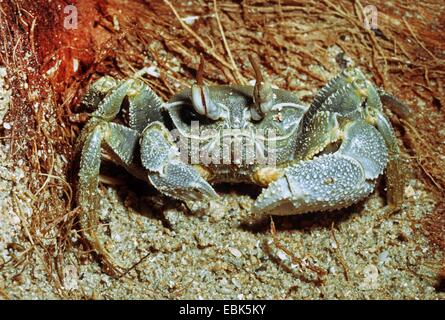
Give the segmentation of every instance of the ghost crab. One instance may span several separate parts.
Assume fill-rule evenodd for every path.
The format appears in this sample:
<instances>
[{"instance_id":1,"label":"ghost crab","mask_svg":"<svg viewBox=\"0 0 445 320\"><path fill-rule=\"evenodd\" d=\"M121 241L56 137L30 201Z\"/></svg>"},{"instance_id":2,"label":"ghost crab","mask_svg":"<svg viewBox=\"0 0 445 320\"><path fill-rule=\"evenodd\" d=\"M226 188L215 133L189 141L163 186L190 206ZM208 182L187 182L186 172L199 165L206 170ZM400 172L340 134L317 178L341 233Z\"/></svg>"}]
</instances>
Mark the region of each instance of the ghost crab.
<instances>
[{"instance_id":1,"label":"ghost crab","mask_svg":"<svg viewBox=\"0 0 445 320\"><path fill-rule=\"evenodd\" d=\"M86 236L95 250L114 266L113 260L96 235L98 200L97 192L102 149L108 150L112 161L122 166L133 175L148 182L163 194L182 201L191 207L197 203L205 203L218 196L211 184L222 182L246 182L260 185L265 188L253 204L253 215L289 215L315 211L329 211L349 206L363 199L373 191L378 178L386 169L388 211L394 211L400 208L403 198L404 181L399 150L392 126L383 112L382 101L400 115L408 113L406 107L397 99L374 86L358 68L348 67L321 89L309 107L304 105L290 92L273 88L253 59L249 57L255 71L256 83L252 86L229 85L207 86L202 82L203 66L202 60L198 72L197 83L184 90L165 104L140 78L141 72L127 80L119 80L106 76L95 82L84 98L83 103L94 110L79 139L78 148L80 156L79 183L77 197L82 212L80 220ZM189 163L188 159L193 156L193 143L201 153L216 155L218 162L203 162L204 157L198 156L198 162ZM233 158L234 150L224 153L223 138L230 138L229 147L238 141L238 156ZM113 122L124 105L128 112L127 124ZM274 155L274 163L259 161L265 156ZM196 134L192 127L194 120L202 126ZM204 129L210 130L211 134L203 134ZM260 131L269 135L256 135Z\"/></svg>"}]
</instances>

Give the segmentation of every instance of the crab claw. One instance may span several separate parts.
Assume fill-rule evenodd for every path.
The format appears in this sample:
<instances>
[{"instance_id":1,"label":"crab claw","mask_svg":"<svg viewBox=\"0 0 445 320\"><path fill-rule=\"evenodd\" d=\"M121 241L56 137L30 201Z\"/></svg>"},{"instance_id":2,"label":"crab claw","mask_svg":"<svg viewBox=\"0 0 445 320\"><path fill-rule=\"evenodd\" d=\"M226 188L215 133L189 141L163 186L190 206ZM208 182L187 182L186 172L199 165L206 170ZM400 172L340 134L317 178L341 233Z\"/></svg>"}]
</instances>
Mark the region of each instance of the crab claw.
<instances>
[{"instance_id":1,"label":"crab claw","mask_svg":"<svg viewBox=\"0 0 445 320\"><path fill-rule=\"evenodd\" d=\"M172 161L164 166L164 171L160 174L153 174L149 176L151 183L160 191L177 199L185 201L196 201L213 199L218 197L218 195L208 182L201 177L196 169L178 161Z\"/></svg>"},{"instance_id":2,"label":"crab claw","mask_svg":"<svg viewBox=\"0 0 445 320\"><path fill-rule=\"evenodd\" d=\"M179 151L173 141L173 139L166 127L160 122L153 122L143 131L141 141L141 158L142 164L148 171L148 178L155 188L164 194L185 202L208 200L219 196L206 180L202 177L197 169L187 164L180 161Z\"/></svg>"},{"instance_id":3,"label":"crab claw","mask_svg":"<svg viewBox=\"0 0 445 320\"><path fill-rule=\"evenodd\" d=\"M388 152L383 139L379 132L372 126L363 122L356 122L347 125L342 145L335 153L325 154L311 160L294 163L285 169L283 176L268 186L257 199L253 207L253 213L260 214L286 215L318 211L329 211L343 208L352 205L365 197L372 192L375 186L377 177L382 174L388 161Z\"/></svg>"}]
</instances>

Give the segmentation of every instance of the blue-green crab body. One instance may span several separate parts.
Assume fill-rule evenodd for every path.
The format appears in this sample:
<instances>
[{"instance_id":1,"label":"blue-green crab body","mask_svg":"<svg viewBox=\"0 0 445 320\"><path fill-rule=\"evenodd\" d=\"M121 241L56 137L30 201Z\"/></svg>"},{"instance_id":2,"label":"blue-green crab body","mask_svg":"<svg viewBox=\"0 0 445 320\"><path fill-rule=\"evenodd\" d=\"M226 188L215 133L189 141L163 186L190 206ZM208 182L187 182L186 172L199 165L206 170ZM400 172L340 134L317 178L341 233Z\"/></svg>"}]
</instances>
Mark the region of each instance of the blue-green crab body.
<instances>
[{"instance_id":1,"label":"blue-green crab body","mask_svg":"<svg viewBox=\"0 0 445 320\"><path fill-rule=\"evenodd\" d=\"M356 68L347 68L320 90L309 107L303 106L293 93L273 88L263 77L257 65L252 61L257 79L254 86L225 85L221 86L205 86L198 72L198 83L184 90L165 103L137 76L126 80L116 80L110 77L99 78L85 98L84 103L94 111L91 118L80 135L78 149L81 156L77 199L82 211L81 219L86 235L96 250L108 260L112 260L96 236L98 196L97 191L101 152L104 148L112 152L110 158L136 176L147 181L163 194L183 201L190 207L195 203L205 203L218 196L211 184L222 182L247 182L265 187L252 206L253 216L272 214L286 215L317 211L330 211L348 206L364 198L373 191L377 180L386 170L388 209L393 210L400 208L403 198L404 183L398 146L393 130L382 109L382 100L398 114L408 114L406 108L399 100L377 88ZM127 126L113 121L125 104L128 108L128 121Z\"/></svg>"},{"instance_id":2,"label":"blue-green crab body","mask_svg":"<svg viewBox=\"0 0 445 320\"><path fill-rule=\"evenodd\" d=\"M187 89L172 98L166 106L172 125L179 150L183 161L200 167L200 171L206 173L206 180L213 183L228 182L236 183L247 182L262 184L258 179L257 172L264 167L278 167L286 164L294 158L298 125L307 107L301 104L296 96L286 90L273 89L275 103L268 114L259 120L252 119L253 102L252 97L254 86L226 86L208 87L209 98L217 104L223 111L221 117L215 120L208 119L194 111L191 90Z\"/></svg>"}]
</instances>

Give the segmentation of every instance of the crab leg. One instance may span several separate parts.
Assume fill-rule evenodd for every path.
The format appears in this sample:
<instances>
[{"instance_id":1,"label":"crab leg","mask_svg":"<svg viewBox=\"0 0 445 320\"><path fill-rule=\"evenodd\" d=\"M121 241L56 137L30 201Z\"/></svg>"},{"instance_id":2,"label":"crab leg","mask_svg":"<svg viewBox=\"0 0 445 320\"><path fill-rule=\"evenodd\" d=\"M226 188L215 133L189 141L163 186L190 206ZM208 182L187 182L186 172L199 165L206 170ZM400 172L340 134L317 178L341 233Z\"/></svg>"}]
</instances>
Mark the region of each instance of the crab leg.
<instances>
[{"instance_id":1,"label":"crab leg","mask_svg":"<svg viewBox=\"0 0 445 320\"><path fill-rule=\"evenodd\" d=\"M287 215L317 211L335 210L346 207L358 201L372 192L375 186L376 179L383 171L388 161L388 152L383 138L376 128L362 121L345 124L343 142L339 149L334 153L322 155L312 160L296 162L285 169L283 176L268 186L257 199L253 208L254 213L264 213L282 215Z\"/></svg>"},{"instance_id":2,"label":"crab leg","mask_svg":"<svg viewBox=\"0 0 445 320\"><path fill-rule=\"evenodd\" d=\"M403 197L405 184L405 176L403 173L403 165L402 160L400 157L400 152L394 132L393 128L387 118L383 114L379 113L377 115L377 127L380 133L383 137L389 150L389 160L386 169L387 202L388 206L387 211L390 213L398 211L401 207L403 201Z\"/></svg>"},{"instance_id":3,"label":"crab leg","mask_svg":"<svg viewBox=\"0 0 445 320\"><path fill-rule=\"evenodd\" d=\"M127 94L129 102L129 127L141 133L147 124L154 121L160 121L162 118L161 109L163 104L161 100L145 83L140 80L135 80L134 83Z\"/></svg>"},{"instance_id":4,"label":"crab leg","mask_svg":"<svg viewBox=\"0 0 445 320\"><path fill-rule=\"evenodd\" d=\"M403 201L403 197L406 177L403 173L403 163L400 157L400 152L391 123L388 120L382 113L377 113L376 118L376 124L379 131L382 135L389 149L389 161L386 170L386 176L388 213L392 213L398 211L401 207ZM402 101L390 94L380 89L378 91L381 100L383 104L391 109L395 114L404 119L408 119L411 115L411 110Z\"/></svg>"},{"instance_id":5,"label":"crab leg","mask_svg":"<svg viewBox=\"0 0 445 320\"><path fill-rule=\"evenodd\" d=\"M296 151L294 156L296 160L306 160L310 159L323 150L330 144L336 142L340 136L340 131L339 126L338 115L339 114L325 111L320 111L313 116L307 124L300 127L300 135L296 142ZM307 119L303 118L303 122Z\"/></svg>"},{"instance_id":6,"label":"crab leg","mask_svg":"<svg viewBox=\"0 0 445 320\"><path fill-rule=\"evenodd\" d=\"M299 137L296 142L296 147L295 160L308 160L322 151L330 144L336 142L340 137L341 133L340 126L346 121L361 118L362 114L361 106L367 101L373 102L377 93L373 91L373 87L366 87L366 83L359 76L361 75L355 70L344 70L340 77L335 78L318 93L312 104L304 115L300 123L299 130Z\"/></svg>"},{"instance_id":7,"label":"crab leg","mask_svg":"<svg viewBox=\"0 0 445 320\"><path fill-rule=\"evenodd\" d=\"M335 107L339 104L328 103L330 102L328 100L333 98L337 100L346 97L345 92L349 92L357 90L358 95L360 95L360 89L367 89L367 93L366 93L368 101L380 109L380 102L378 94L372 85L370 85L365 76L359 69L353 67L349 67L344 69L341 73L331 80L322 88L318 91L311 106L312 111ZM323 103L326 106L322 107Z\"/></svg>"},{"instance_id":8,"label":"crab leg","mask_svg":"<svg viewBox=\"0 0 445 320\"><path fill-rule=\"evenodd\" d=\"M141 141L141 157L143 166L149 171L148 175L150 181L156 189L167 195L185 202L194 201L207 200L218 196L214 190L206 180L202 178L197 169L180 161L179 152L169 132L161 122L153 122L143 131Z\"/></svg>"},{"instance_id":9,"label":"crab leg","mask_svg":"<svg viewBox=\"0 0 445 320\"><path fill-rule=\"evenodd\" d=\"M91 199L96 196L100 165L101 147L103 143L113 151L113 159L124 166L128 166L132 164L134 150L136 147L139 136L137 132L124 126L114 123L108 123L104 121L99 121L88 129L85 137L80 159L79 179L80 183L79 194L79 199L82 206L94 208L96 201Z\"/></svg>"},{"instance_id":10,"label":"crab leg","mask_svg":"<svg viewBox=\"0 0 445 320\"><path fill-rule=\"evenodd\" d=\"M97 192L101 159L101 147L103 143L113 151L114 160L126 166L131 166L133 155L139 136L136 131L115 123L110 123L93 118L85 129L85 136L81 137L84 142L80 157L79 182L78 190L77 194L78 202L82 210L80 217L80 222L85 236L97 252L103 256L109 267L113 268L115 264L111 263L112 259L98 238L96 232L98 224L99 226L97 211L99 207L99 198Z\"/></svg>"},{"instance_id":11,"label":"crab leg","mask_svg":"<svg viewBox=\"0 0 445 320\"><path fill-rule=\"evenodd\" d=\"M111 160L123 166L133 175L144 180L148 180L145 171L133 163L133 157L141 133L147 121L158 120L162 117L160 109L162 102L147 85L138 79L129 79L125 81L119 81L109 77L104 77L95 82L83 102L88 107L94 110L92 116L79 137L78 146L80 156L79 183L77 195L78 202L81 208L80 222L85 236L92 245L94 250L103 256L106 263L111 270L115 269L117 265L97 236L99 198L97 191L99 180L100 162L102 147L110 150ZM130 128L110 121L120 112L122 103L127 96L129 103L129 116Z\"/></svg>"},{"instance_id":12,"label":"crab leg","mask_svg":"<svg viewBox=\"0 0 445 320\"><path fill-rule=\"evenodd\" d=\"M411 115L411 111L405 103L404 103L394 96L381 89L378 89L378 93L382 103L398 116L404 119L408 119Z\"/></svg>"},{"instance_id":13,"label":"crab leg","mask_svg":"<svg viewBox=\"0 0 445 320\"><path fill-rule=\"evenodd\" d=\"M100 103L107 94L114 88L118 85L118 80L117 80L110 76L104 76L99 79L93 83L88 91L83 98L81 104L87 107L87 109L91 112L95 111Z\"/></svg>"},{"instance_id":14,"label":"crab leg","mask_svg":"<svg viewBox=\"0 0 445 320\"><path fill-rule=\"evenodd\" d=\"M163 104L159 97L140 79L131 79L124 81L120 81L108 76L104 76L92 84L91 88L84 97L81 103L93 112L92 116L108 120L112 120L120 110L123 100L128 96L129 104L129 122L130 128L134 129L141 133L146 124L152 121L158 121L162 119L161 110Z\"/></svg>"},{"instance_id":15,"label":"crab leg","mask_svg":"<svg viewBox=\"0 0 445 320\"><path fill-rule=\"evenodd\" d=\"M92 113L92 117L98 118L109 121L113 119L119 112L121 108L122 103L134 82L132 78L121 83L110 93L106 95L97 107L96 111Z\"/></svg>"}]
</instances>

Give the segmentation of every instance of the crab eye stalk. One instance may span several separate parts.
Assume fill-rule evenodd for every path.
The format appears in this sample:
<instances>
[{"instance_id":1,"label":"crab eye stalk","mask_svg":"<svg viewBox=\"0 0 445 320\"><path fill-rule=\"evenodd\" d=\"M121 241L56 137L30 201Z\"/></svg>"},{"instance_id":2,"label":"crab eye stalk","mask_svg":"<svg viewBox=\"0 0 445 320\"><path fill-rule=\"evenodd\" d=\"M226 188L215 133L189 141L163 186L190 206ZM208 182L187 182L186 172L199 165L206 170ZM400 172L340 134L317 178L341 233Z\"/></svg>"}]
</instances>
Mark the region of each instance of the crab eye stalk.
<instances>
[{"instance_id":1,"label":"crab eye stalk","mask_svg":"<svg viewBox=\"0 0 445 320\"><path fill-rule=\"evenodd\" d=\"M217 120L225 117L224 109L213 102L210 96L209 88L204 84L203 80L204 60L202 56L197 74L197 79L196 84L192 85L191 91L191 95L192 103L194 109L197 113L205 116L213 120Z\"/></svg>"},{"instance_id":2,"label":"crab eye stalk","mask_svg":"<svg viewBox=\"0 0 445 320\"><path fill-rule=\"evenodd\" d=\"M253 97L254 107L251 111L252 119L257 120L261 120L272 108L274 104L274 95L271 84L268 80L264 78L261 72L260 68L258 64L250 54L249 57L250 63L251 63L255 73L256 82L253 91Z\"/></svg>"},{"instance_id":3,"label":"crab eye stalk","mask_svg":"<svg viewBox=\"0 0 445 320\"><path fill-rule=\"evenodd\" d=\"M207 86L201 86L197 84L192 85L192 102L194 110L199 114L203 115L213 120L217 120L223 118L224 118L224 113L222 108L213 102L210 97L209 90Z\"/></svg>"}]
</instances>

